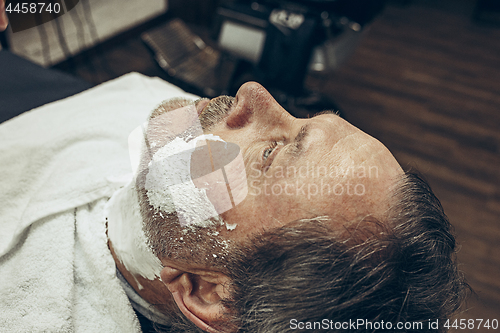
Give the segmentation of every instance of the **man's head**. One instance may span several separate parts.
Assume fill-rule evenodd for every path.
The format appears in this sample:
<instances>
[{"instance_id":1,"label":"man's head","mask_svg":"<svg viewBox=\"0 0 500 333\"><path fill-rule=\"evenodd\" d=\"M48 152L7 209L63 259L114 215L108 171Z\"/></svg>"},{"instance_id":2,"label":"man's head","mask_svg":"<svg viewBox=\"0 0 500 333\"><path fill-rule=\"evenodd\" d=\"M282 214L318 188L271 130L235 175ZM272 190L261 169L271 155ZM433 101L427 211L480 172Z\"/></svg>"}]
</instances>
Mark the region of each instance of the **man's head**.
<instances>
[{"instance_id":1,"label":"man's head","mask_svg":"<svg viewBox=\"0 0 500 333\"><path fill-rule=\"evenodd\" d=\"M334 320L364 314L373 320L421 318L424 313L431 319L446 317L456 307L457 301L429 288L429 283L448 284L454 292L460 290L461 282L451 258L455 244L449 232L449 225L437 200L419 177L406 176L391 153L379 142L334 114L327 113L308 119L296 119L286 112L263 87L255 83L247 83L241 87L235 98L223 97L198 102L197 107L204 133L215 135L240 147L245 164L248 195L239 205L225 212L208 227L181 227L175 216L152 207L145 186L138 186L141 210L150 244L165 266L161 276L182 313L199 327L205 330L242 327L245 331L275 332L286 330L291 319L306 321L321 318ZM154 112L152 118L189 103L178 100L166 104ZM437 280L425 280L438 273L440 264L445 267ZM137 181L144 185L146 173ZM425 311L425 307L432 303L432 310Z\"/></svg>"}]
</instances>

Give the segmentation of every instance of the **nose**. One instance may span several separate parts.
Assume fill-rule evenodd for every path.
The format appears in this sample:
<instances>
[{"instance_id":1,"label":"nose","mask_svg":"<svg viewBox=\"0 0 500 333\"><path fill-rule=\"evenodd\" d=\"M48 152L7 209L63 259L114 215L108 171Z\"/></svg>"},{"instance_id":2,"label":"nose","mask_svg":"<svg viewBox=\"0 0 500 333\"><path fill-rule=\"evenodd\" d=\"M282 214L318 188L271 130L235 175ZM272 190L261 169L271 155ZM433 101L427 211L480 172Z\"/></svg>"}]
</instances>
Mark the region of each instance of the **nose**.
<instances>
[{"instance_id":1,"label":"nose","mask_svg":"<svg viewBox=\"0 0 500 333\"><path fill-rule=\"evenodd\" d=\"M228 126L232 128L237 128L245 126L248 122L263 121L268 125L272 125L284 121L284 118L291 117L286 110L281 107L267 90L263 86L256 82L247 82L240 87L236 95L235 105L233 111L231 112L226 120Z\"/></svg>"}]
</instances>

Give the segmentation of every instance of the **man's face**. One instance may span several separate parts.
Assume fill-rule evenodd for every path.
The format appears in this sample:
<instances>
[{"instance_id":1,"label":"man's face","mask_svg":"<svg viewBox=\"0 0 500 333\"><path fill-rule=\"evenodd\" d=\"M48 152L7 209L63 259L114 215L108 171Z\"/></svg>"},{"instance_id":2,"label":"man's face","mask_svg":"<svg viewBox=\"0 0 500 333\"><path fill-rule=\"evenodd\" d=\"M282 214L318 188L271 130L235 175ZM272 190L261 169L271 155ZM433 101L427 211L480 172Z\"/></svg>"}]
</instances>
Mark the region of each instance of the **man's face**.
<instances>
[{"instance_id":1,"label":"man's face","mask_svg":"<svg viewBox=\"0 0 500 333\"><path fill-rule=\"evenodd\" d=\"M174 213L165 215L149 206L146 193L141 191L141 199L147 234L155 252L160 256L191 263L197 262L201 267L218 265L222 268L229 257L227 241L235 245L245 241L262 232L277 228L296 220L327 216L333 229L342 229L346 223L356 223L369 216L382 220L390 205L391 186L404 173L391 153L378 141L334 114L322 114L309 119L296 119L284 110L263 87L256 83L247 83L240 88L235 98L223 97L198 102L196 106L204 133L218 136L225 141L237 144L242 152L246 173L248 193L243 201L220 215L227 225L236 226L231 230L218 222L208 228L200 228L193 232L181 226ZM171 101L164 104L154 116L189 105L190 101ZM155 132L160 140L164 135L161 125Z\"/></svg>"},{"instance_id":2,"label":"man's face","mask_svg":"<svg viewBox=\"0 0 500 333\"><path fill-rule=\"evenodd\" d=\"M236 226L234 230L221 230L230 239L243 239L260 232L284 225L295 220L320 216L330 216L334 227L342 227L344 221L358 221L370 215L381 220L389 207L391 185L403 172L393 155L378 141L334 114L322 114L309 119L296 119L281 107L263 87L256 83L247 83L240 88L234 100L225 97L198 103L197 107L201 113L200 118L206 134L214 134L226 141L238 144L244 157L249 193L239 205L222 214L225 221Z\"/></svg>"}]
</instances>

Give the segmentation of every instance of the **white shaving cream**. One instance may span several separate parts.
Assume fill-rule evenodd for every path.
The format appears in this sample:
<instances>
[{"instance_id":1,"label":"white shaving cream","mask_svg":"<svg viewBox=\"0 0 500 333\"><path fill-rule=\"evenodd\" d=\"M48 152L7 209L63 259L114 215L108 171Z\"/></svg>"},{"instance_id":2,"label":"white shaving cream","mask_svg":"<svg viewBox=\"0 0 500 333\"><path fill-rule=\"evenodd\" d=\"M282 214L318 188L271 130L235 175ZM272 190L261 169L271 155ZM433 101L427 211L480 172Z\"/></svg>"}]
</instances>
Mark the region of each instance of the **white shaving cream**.
<instances>
[{"instance_id":1,"label":"white shaving cream","mask_svg":"<svg viewBox=\"0 0 500 333\"><path fill-rule=\"evenodd\" d=\"M116 255L119 260L132 275L139 275L150 280L160 277L160 273L163 267L161 262L147 243L147 240L143 230L143 220L140 213L140 208L135 187L135 178L124 187L115 192L106 205L105 212L108 223L108 236L111 242ZM140 289L143 287L136 281Z\"/></svg>"},{"instance_id":2,"label":"white shaving cream","mask_svg":"<svg viewBox=\"0 0 500 333\"><path fill-rule=\"evenodd\" d=\"M218 212L208 197L205 189L196 187L191 178L190 169L191 155L196 147L198 142L207 140L224 142L220 137L210 134L206 135L201 135L189 141L188 142L178 137L157 151L150 162L148 167L149 171L146 177L146 181L145 186L150 204L154 207L164 212L177 214L181 226L196 226L205 227L211 225L210 218L218 217Z\"/></svg>"},{"instance_id":3,"label":"white shaving cream","mask_svg":"<svg viewBox=\"0 0 500 333\"><path fill-rule=\"evenodd\" d=\"M155 208L166 213L176 214L182 227L193 226L206 227L211 225L214 220L223 223L213 203L209 200L205 188L197 188L191 178L191 155L196 147L198 142L207 140L225 142L220 137L209 134L199 136L193 139L189 137L184 139L177 137L157 151L148 165L145 187L150 204ZM127 185L116 191L106 205L105 212L108 222L108 236L111 242L117 258L134 277L139 275L152 281L159 276L163 266L148 244L143 228L143 222L138 201L135 176L138 172L141 151L145 148L144 135L147 124L143 124L131 133L129 140L129 146L133 175ZM228 230L234 230L236 224L226 225ZM136 279L139 289L143 288Z\"/></svg>"},{"instance_id":4,"label":"white shaving cream","mask_svg":"<svg viewBox=\"0 0 500 333\"><path fill-rule=\"evenodd\" d=\"M226 221L226 226L227 230L231 231L235 229L237 226L237 224L236 223L232 224L228 224Z\"/></svg>"}]
</instances>

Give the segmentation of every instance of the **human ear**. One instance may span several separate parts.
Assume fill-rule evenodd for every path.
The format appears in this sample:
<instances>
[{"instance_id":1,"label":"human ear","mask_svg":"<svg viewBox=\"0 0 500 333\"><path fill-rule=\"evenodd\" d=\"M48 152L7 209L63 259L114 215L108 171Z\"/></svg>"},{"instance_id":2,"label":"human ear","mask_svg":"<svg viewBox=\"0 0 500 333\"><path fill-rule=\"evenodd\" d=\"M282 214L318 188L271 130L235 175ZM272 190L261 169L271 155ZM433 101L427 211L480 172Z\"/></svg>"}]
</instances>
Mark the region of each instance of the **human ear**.
<instances>
[{"instance_id":1,"label":"human ear","mask_svg":"<svg viewBox=\"0 0 500 333\"><path fill-rule=\"evenodd\" d=\"M230 280L227 276L219 272L200 270L189 272L181 269L168 266L163 268L160 275L163 282L171 293L175 302L182 313L192 322L197 326L202 329L209 332L219 332L213 326L216 322L220 324L223 315L227 310L222 303L221 300L230 296L228 287Z\"/></svg>"}]
</instances>

